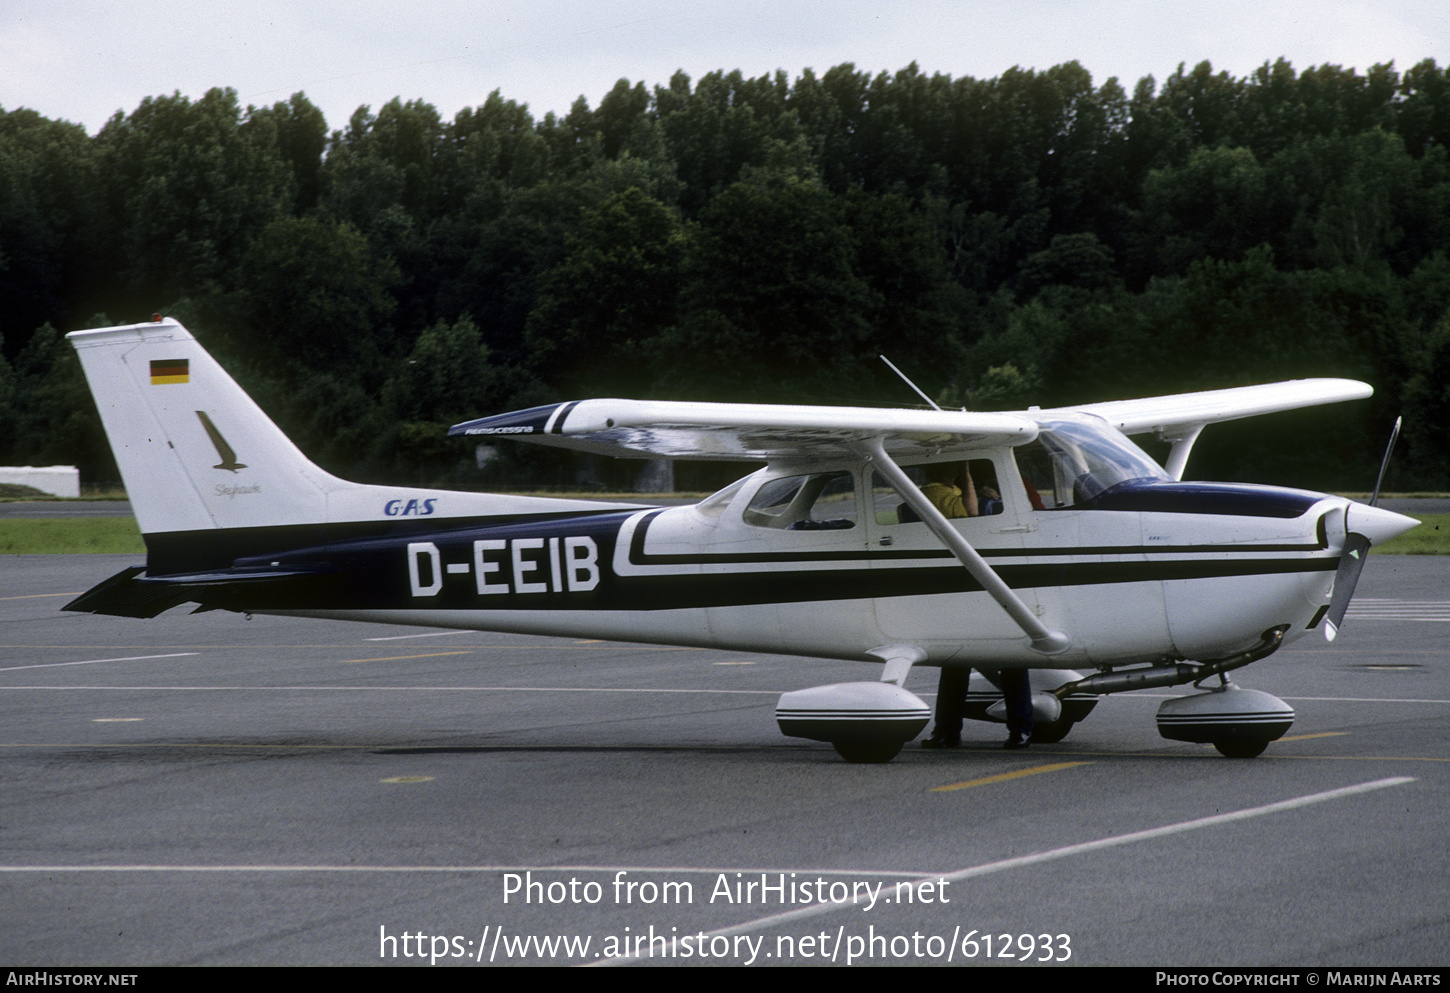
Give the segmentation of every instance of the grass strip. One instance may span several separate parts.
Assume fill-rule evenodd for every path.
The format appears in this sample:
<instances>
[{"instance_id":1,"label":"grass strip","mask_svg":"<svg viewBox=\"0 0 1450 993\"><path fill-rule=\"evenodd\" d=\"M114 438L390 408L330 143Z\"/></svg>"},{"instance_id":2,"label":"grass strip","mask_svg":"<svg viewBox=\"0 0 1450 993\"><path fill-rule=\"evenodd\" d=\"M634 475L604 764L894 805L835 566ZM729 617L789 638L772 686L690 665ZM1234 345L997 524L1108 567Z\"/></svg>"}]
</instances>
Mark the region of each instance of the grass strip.
<instances>
[{"instance_id":1,"label":"grass strip","mask_svg":"<svg viewBox=\"0 0 1450 993\"><path fill-rule=\"evenodd\" d=\"M134 517L79 517L50 519L16 518L0 519L0 554L74 554L79 553L144 554L145 548Z\"/></svg>"},{"instance_id":2,"label":"grass strip","mask_svg":"<svg viewBox=\"0 0 1450 993\"><path fill-rule=\"evenodd\" d=\"M1422 521L1421 525L1406 534L1371 549L1372 553L1418 555L1439 555L1450 554L1450 513L1420 513L1410 515Z\"/></svg>"}]
</instances>

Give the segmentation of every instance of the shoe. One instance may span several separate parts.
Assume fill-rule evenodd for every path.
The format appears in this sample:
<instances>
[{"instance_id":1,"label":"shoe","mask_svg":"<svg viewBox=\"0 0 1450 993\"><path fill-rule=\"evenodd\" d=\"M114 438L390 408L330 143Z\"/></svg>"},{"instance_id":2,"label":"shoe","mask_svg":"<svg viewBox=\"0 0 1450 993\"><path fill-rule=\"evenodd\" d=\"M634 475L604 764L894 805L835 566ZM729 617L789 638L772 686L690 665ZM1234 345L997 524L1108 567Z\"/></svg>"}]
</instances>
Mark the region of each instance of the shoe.
<instances>
[{"instance_id":1,"label":"shoe","mask_svg":"<svg viewBox=\"0 0 1450 993\"><path fill-rule=\"evenodd\" d=\"M1031 736L1013 732L1003 746L1004 749L1013 750L1026 749L1030 744L1031 740Z\"/></svg>"},{"instance_id":2,"label":"shoe","mask_svg":"<svg viewBox=\"0 0 1450 993\"><path fill-rule=\"evenodd\" d=\"M955 748L961 745L960 735L949 735L942 732L936 732L922 742L921 747L928 749L936 749Z\"/></svg>"}]
</instances>

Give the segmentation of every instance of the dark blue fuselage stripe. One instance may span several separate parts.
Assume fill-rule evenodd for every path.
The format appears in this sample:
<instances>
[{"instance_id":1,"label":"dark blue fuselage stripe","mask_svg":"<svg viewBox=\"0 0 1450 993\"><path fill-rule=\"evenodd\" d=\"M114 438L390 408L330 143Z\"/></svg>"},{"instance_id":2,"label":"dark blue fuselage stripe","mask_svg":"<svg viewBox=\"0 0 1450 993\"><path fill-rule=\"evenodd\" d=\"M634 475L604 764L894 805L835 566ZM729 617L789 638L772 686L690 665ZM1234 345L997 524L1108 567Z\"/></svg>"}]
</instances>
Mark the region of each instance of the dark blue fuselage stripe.
<instances>
[{"instance_id":1,"label":"dark blue fuselage stripe","mask_svg":"<svg viewBox=\"0 0 1450 993\"><path fill-rule=\"evenodd\" d=\"M360 560L341 573L284 580L274 584L222 584L192 588L192 599L228 609L431 610L554 610L647 611L872 599L981 592L982 586L963 568L853 569L737 572L695 575L606 576L597 588L587 593L554 592L479 596L473 593L474 577L460 577L457 585L446 584L440 596L423 598L407 596L406 589L387 589L377 582L378 569ZM1090 563L1007 566L995 570L1012 589L1036 589L1331 571L1338 566L1334 557L1272 561Z\"/></svg>"},{"instance_id":2,"label":"dark blue fuselage stripe","mask_svg":"<svg viewBox=\"0 0 1450 993\"><path fill-rule=\"evenodd\" d=\"M562 410L555 419L552 427L550 433L555 434L562 434L564 422L572 411L581 401L573 401L566 404Z\"/></svg>"}]
</instances>

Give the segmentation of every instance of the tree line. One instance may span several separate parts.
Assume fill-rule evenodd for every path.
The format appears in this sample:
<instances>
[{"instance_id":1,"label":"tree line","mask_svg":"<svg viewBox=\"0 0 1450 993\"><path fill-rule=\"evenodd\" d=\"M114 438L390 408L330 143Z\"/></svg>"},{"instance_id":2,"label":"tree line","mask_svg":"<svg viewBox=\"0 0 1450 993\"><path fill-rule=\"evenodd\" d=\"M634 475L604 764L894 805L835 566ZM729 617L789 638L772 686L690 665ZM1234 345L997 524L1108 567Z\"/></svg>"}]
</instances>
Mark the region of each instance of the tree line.
<instances>
[{"instance_id":1,"label":"tree line","mask_svg":"<svg viewBox=\"0 0 1450 993\"><path fill-rule=\"evenodd\" d=\"M96 132L22 108L0 113L0 463L79 463L90 481L116 476L65 331L171 314L184 322L312 457L339 474L367 480L484 486L499 479L563 481L570 470L549 453L511 451L481 470L470 449L443 436L448 423L552 400L604 395L797 403L906 404L912 397L876 358L883 352L944 403L981 409L1045 406L1324 375L1365 379L1377 389L1372 402L1207 431L1190 474L1368 489L1393 416L1407 418L1391 486L1450 488L1450 161L1450 78L1432 59L1408 69L1295 68L1282 59L1239 79L1203 63L1127 90L1072 63L980 80L906 69L872 75L845 63L818 75L677 74L662 86L621 80L603 99L539 118L497 91L448 120L422 100L360 108L336 131L302 93L267 107L241 107L233 90L149 97Z\"/></svg>"}]
</instances>

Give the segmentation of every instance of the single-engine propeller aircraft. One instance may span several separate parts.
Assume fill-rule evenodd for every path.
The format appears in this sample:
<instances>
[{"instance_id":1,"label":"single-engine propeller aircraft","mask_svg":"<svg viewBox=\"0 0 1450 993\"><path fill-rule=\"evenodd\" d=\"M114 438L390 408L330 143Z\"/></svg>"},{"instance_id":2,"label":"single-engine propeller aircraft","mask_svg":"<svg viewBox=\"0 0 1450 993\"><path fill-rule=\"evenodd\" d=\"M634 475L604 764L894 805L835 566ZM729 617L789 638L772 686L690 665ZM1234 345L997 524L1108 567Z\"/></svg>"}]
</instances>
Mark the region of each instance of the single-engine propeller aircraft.
<instances>
[{"instance_id":1,"label":"single-engine propeller aircraft","mask_svg":"<svg viewBox=\"0 0 1450 993\"><path fill-rule=\"evenodd\" d=\"M1335 496L1269 486L1181 481L1191 448L1206 424L1372 395L1367 384L1337 379L1304 380L1173 396L1001 413L593 399L480 418L451 428L456 436L529 441L611 456L762 461L763 468L695 505L670 508L355 484L312 464L177 321L155 322L72 333L147 546L146 565L126 569L66 605L71 610L146 618L191 601L197 608L785 653L878 664L881 679L801 689L781 696L776 717L784 734L829 742L849 761L886 762L923 730L931 713L903 684L911 666L972 666L968 717L1002 720L996 673L1014 667L1030 669L1038 741L1058 741L1105 693L1192 683L1199 690L1161 705L1158 730L1171 739L1214 743L1226 756L1255 756L1290 727L1294 711L1276 696L1235 686L1225 675L1316 629L1335 636L1369 547L1415 527L1414 519ZM977 516L948 519L916 485L923 466L963 462L985 494ZM1126 437L1147 432L1172 445L1162 467Z\"/></svg>"}]
</instances>

